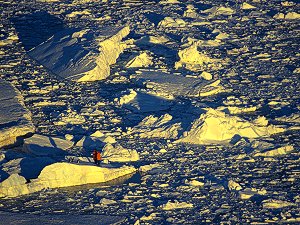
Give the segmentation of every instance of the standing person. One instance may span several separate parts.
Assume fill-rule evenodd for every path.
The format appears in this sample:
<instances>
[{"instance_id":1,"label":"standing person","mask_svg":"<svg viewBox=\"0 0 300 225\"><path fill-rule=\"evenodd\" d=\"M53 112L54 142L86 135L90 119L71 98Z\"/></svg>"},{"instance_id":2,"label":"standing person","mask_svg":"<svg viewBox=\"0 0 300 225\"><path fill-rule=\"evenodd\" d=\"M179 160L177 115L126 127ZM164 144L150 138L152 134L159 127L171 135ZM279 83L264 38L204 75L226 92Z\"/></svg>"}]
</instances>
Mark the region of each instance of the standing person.
<instances>
[{"instance_id":1,"label":"standing person","mask_svg":"<svg viewBox=\"0 0 300 225\"><path fill-rule=\"evenodd\" d=\"M97 157L97 153L98 153L95 149L92 154L93 158L95 164L98 165Z\"/></svg>"},{"instance_id":2,"label":"standing person","mask_svg":"<svg viewBox=\"0 0 300 225\"><path fill-rule=\"evenodd\" d=\"M96 156L97 160L97 163L95 164L100 165L100 162L102 158L101 155L100 151L99 153L98 151Z\"/></svg>"}]
</instances>

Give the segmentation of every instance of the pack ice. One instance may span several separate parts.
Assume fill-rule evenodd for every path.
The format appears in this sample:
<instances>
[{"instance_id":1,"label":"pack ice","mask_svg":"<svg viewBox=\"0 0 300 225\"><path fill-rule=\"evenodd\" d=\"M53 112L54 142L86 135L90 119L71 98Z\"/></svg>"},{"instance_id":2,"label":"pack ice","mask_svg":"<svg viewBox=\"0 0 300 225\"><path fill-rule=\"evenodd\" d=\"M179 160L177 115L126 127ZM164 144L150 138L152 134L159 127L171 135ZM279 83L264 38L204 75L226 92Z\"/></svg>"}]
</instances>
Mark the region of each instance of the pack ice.
<instances>
[{"instance_id":1,"label":"pack ice","mask_svg":"<svg viewBox=\"0 0 300 225\"><path fill-rule=\"evenodd\" d=\"M31 193L39 191L46 188L56 188L72 186L95 183L101 183L105 182L133 173L137 170L133 167L129 166L125 166L118 168L110 168L98 167L90 165L81 165L62 162L60 163L55 163L45 167L41 172L37 179L33 179L28 183L24 177L17 174L13 174L1 183L0 184L0 197L14 197Z\"/></svg>"},{"instance_id":2,"label":"pack ice","mask_svg":"<svg viewBox=\"0 0 300 225\"><path fill-rule=\"evenodd\" d=\"M237 135L242 137L253 138L267 137L274 134L286 131L284 128L272 125L268 125L268 121L264 117L260 117L255 120L251 122L241 118L234 116L227 115L223 112L212 109L209 109L206 113L202 114L199 119L195 120L192 124L190 128L181 139L178 140L178 142L182 142L194 144L207 144L225 142L229 142L233 137Z\"/></svg>"},{"instance_id":3,"label":"pack ice","mask_svg":"<svg viewBox=\"0 0 300 225\"><path fill-rule=\"evenodd\" d=\"M16 143L18 138L33 132L36 131L31 120L31 114L24 105L23 98L20 92L10 83L0 79L0 139L0 148L4 146L10 145Z\"/></svg>"},{"instance_id":4,"label":"pack ice","mask_svg":"<svg viewBox=\"0 0 300 225\"><path fill-rule=\"evenodd\" d=\"M69 28L54 35L46 41L29 51L29 55L59 77L80 82L83 81L93 81L105 79L110 75L110 65L114 64L119 56L126 47L126 44L122 42L122 39L128 35L130 31L129 27L107 27L93 31L89 29L81 30L77 28Z\"/></svg>"},{"instance_id":5,"label":"pack ice","mask_svg":"<svg viewBox=\"0 0 300 225\"><path fill-rule=\"evenodd\" d=\"M149 92L157 96L163 97L169 99L173 99L177 97L199 97L211 95L216 94L223 90L223 88L220 84L220 80L215 80L209 81L201 79L197 79L190 77L186 77L165 72L159 71L144 70L142 71L138 71L137 75L132 76L137 83L145 85Z\"/></svg>"}]
</instances>

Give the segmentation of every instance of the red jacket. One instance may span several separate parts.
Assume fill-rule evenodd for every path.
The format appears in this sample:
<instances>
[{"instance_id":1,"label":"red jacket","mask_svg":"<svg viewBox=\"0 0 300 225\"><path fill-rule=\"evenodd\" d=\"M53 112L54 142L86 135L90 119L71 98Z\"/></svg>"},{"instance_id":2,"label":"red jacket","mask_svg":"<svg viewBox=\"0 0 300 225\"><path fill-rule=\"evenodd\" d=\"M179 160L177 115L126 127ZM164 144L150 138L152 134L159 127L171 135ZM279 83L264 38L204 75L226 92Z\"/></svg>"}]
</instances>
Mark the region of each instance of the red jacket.
<instances>
[{"instance_id":1,"label":"red jacket","mask_svg":"<svg viewBox=\"0 0 300 225\"><path fill-rule=\"evenodd\" d=\"M98 153L95 149L93 152L93 159L96 160L97 160L97 153Z\"/></svg>"},{"instance_id":2,"label":"red jacket","mask_svg":"<svg viewBox=\"0 0 300 225\"><path fill-rule=\"evenodd\" d=\"M101 156L100 152L97 152L97 160L100 161L102 157Z\"/></svg>"}]
</instances>

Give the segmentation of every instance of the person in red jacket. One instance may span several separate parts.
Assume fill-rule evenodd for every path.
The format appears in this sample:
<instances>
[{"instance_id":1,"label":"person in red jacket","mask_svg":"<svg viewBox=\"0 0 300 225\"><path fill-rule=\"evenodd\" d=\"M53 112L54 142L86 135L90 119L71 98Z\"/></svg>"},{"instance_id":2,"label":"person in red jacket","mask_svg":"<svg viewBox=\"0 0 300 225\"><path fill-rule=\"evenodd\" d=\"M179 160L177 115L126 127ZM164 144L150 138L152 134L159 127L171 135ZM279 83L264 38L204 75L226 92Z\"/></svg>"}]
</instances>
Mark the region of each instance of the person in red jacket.
<instances>
[{"instance_id":1,"label":"person in red jacket","mask_svg":"<svg viewBox=\"0 0 300 225\"><path fill-rule=\"evenodd\" d=\"M95 149L92 154L93 158L95 164L98 165L97 154L98 153Z\"/></svg>"},{"instance_id":2,"label":"person in red jacket","mask_svg":"<svg viewBox=\"0 0 300 225\"><path fill-rule=\"evenodd\" d=\"M102 158L101 155L100 151L99 153L98 151L96 156L97 160L97 163L95 164L100 165L100 162Z\"/></svg>"}]
</instances>

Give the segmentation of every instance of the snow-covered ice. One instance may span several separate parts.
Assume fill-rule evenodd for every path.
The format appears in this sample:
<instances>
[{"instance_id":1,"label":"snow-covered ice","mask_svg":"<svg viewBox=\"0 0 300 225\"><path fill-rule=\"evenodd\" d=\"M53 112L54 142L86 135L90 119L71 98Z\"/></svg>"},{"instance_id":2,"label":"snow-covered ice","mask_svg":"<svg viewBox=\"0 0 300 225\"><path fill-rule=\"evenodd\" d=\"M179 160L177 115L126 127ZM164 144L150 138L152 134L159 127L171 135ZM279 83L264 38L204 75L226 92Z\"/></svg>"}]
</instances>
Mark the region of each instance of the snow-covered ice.
<instances>
[{"instance_id":1,"label":"snow-covered ice","mask_svg":"<svg viewBox=\"0 0 300 225\"><path fill-rule=\"evenodd\" d=\"M123 38L127 36L130 31L129 27L122 27L118 28L112 27L107 27L103 29L95 32L89 29L80 30L78 29L67 29L56 34L45 42L44 42L30 51L28 54L51 71L60 77L70 80L83 81L93 81L107 78L110 74L110 65L114 64L119 56L126 47L126 44L121 42Z\"/></svg>"},{"instance_id":2,"label":"snow-covered ice","mask_svg":"<svg viewBox=\"0 0 300 225\"><path fill-rule=\"evenodd\" d=\"M31 120L31 114L29 110L25 107L22 95L12 84L3 80L0 80L0 140L0 147L15 144L18 140L20 138L35 131L35 128Z\"/></svg>"},{"instance_id":3,"label":"snow-covered ice","mask_svg":"<svg viewBox=\"0 0 300 225\"><path fill-rule=\"evenodd\" d=\"M0 216L3 223L38 224L227 224L297 224L300 220L299 140L300 91L299 72L299 4L295 1L243 1L223 0L211 1L153 0L149 1L135 0L39 0L15 1L7 0L0 3L2 15L0 21L0 100ZM95 165L92 154L94 150L100 151L102 158L100 165ZM11 128L8 136L1 131ZM20 133L25 127L30 129Z\"/></svg>"}]
</instances>

